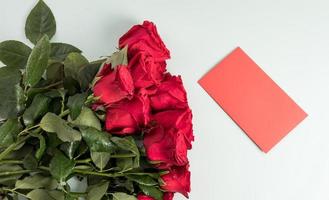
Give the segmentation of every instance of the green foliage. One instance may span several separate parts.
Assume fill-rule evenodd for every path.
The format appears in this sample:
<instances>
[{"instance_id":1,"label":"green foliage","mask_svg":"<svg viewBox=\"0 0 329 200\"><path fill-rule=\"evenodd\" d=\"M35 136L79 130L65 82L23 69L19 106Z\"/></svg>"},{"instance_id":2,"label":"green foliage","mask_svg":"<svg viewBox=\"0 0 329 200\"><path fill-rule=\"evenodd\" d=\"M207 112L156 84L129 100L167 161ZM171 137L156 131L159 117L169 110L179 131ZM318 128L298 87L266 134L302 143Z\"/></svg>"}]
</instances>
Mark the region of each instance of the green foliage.
<instances>
[{"instance_id":1,"label":"green foliage","mask_svg":"<svg viewBox=\"0 0 329 200\"><path fill-rule=\"evenodd\" d=\"M93 96L92 88L97 79L96 75L105 59L89 62L82 54L81 50L70 44L59 42L50 42L56 31L56 24L55 19L49 7L43 1L39 0L26 19L25 36L34 44L32 48L18 41L12 40L5 41L0 43L0 60L7 66L0 69L0 187L9 190L0 190L6 195L15 198L18 192L30 199L55 200L74 200L83 198L87 200L101 200L105 199L118 200L137 200L136 195L140 193L145 193L157 199L162 199L162 192L159 188L158 178L160 173L155 168L150 174L142 159L146 160L142 151L143 147L133 136L113 136L104 130L103 111L95 111L89 107L99 100ZM118 65L128 65L127 46L108 58L106 62L111 62L113 69ZM85 191L75 193L66 180L74 176L88 179L88 185Z\"/></svg>"},{"instance_id":2,"label":"green foliage","mask_svg":"<svg viewBox=\"0 0 329 200\"><path fill-rule=\"evenodd\" d=\"M50 9L43 1L44 0L39 0L35 7L32 10L28 16L26 21L25 30L26 37L34 44L36 44L39 39L46 34L48 38L52 38L54 35L56 31L56 23L53 14Z\"/></svg>"},{"instance_id":3,"label":"green foliage","mask_svg":"<svg viewBox=\"0 0 329 200\"><path fill-rule=\"evenodd\" d=\"M47 35L44 35L37 43L35 47L32 50L27 62L25 78L25 84L26 86L30 86L32 87L36 85L40 80L47 67L48 63L49 56L50 50L50 46L49 39Z\"/></svg>"},{"instance_id":4,"label":"green foliage","mask_svg":"<svg viewBox=\"0 0 329 200\"><path fill-rule=\"evenodd\" d=\"M1 61L6 65L11 67L24 68L25 68L28 58L31 52L31 48L21 42L13 40L9 40L0 43L0 61Z\"/></svg>"},{"instance_id":5,"label":"green foliage","mask_svg":"<svg viewBox=\"0 0 329 200\"><path fill-rule=\"evenodd\" d=\"M65 182L68 177L73 171L74 165L75 167L75 163L74 161L67 158L66 156L59 152L58 151L52 159L49 166L51 175L56 179L62 184Z\"/></svg>"}]
</instances>

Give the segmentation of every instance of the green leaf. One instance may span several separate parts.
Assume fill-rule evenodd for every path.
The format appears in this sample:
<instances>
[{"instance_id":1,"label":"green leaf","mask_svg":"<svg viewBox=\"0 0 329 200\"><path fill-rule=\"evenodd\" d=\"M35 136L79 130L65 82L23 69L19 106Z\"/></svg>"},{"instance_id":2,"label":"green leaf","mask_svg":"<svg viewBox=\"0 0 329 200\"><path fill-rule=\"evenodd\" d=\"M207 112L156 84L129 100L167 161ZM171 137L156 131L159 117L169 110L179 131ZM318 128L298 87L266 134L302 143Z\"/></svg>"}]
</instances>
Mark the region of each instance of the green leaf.
<instances>
[{"instance_id":1,"label":"green leaf","mask_svg":"<svg viewBox=\"0 0 329 200\"><path fill-rule=\"evenodd\" d=\"M29 56L31 52L31 48L21 42L13 40L9 40L0 43L0 61L1 61L6 65L12 67L24 68L26 65Z\"/></svg>"},{"instance_id":2,"label":"green leaf","mask_svg":"<svg viewBox=\"0 0 329 200\"><path fill-rule=\"evenodd\" d=\"M31 199L32 200L64 200L64 193L60 191L55 190L51 190L39 189L35 189L33 190L27 194L27 197Z\"/></svg>"},{"instance_id":3,"label":"green leaf","mask_svg":"<svg viewBox=\"0 0 329 200\"><path fill-rule=\"evenodd\" d=\"M133 160L133 158L118 158L117 157L116 162L117 167L119 167L121 171L122 172L127 171L133 169L134 165Z\"/></svg>"},{"instance_id":4,"label":"green leaf","mask_svg":"<svg viewBox=\"0 0 329 200\"><path fill-rule=\"evenodd\" d=\"M95 185L90 185L87 190L87 193L86 200L101 200L104 195L106 194L109 184L109 182L106 182L104 181Z\"/></svg>"},{"instance_id":5,"label":"green leaf","mask_svg":"<svg viewBox=\"0 0 329 200\"><path fill-rule=\"evenodd\" d=\"M46 79L51 83L53 83L61 81L64 79L64 65L62 63L58 62L55 62L48 65L46 72Z\"/></svg>"},{"instance_id":6,"label":"green leaf","mask_svg":"<svg viewBox=\"0 0 329 200\"><path fill-rule=\"evenodd\" d=\"M49 39L47 35L45 35L38 41L36 45L33 49L28 59L27 64L26 71L25 84L26 86L30 86L32 87L36 85L40 80L47 67L50 50L50 46Z\"/></svg>"},{"instance_id":7,"label":"green leaf","mask_svg":"<svg viewBox=\"0 0 329 200\"><path fill-rule=\"evenodd\" d=\"M100 131L94 128L90 127L86 127L80 129L83 139L89 147L90 151L97 152L106 152L110 153L114 151L116 147L115 146L110 140L109 135L107 132Z\"/></svg>"},{"instance_id":8,"label":"green leaf","mask_svg":"<svg viewBox=\"0 0 329 200\"><path fill-rule=\"evenodd\" d=\"M32 43L36 44L39 39L44 35L46 34L49 38L52 38L56 31L56 22L53 14L48 6L41 0L39 0L35 7L33 8L27 18L25 26L25 32L26 36Z\"/></svg>"},{"instance_id":9,"label":"green leaf","mask_svg":"<svg viewBox=\"0 0 329 200\"><path fill-rule=\"evenodd\" d=\"M10 119L5 122L5 123L1 125L0 130L0 147L7 147L13 143L14 142L17 135L22 129L22 127L20 123L19 123L17 119Z\"/></svg>"},{"instance_id":10,"label":"green leaf","mask_svg":"<svg viewBox=\"0 0 329 200\"><path fill-rule=\"evenodd\" d=\"M40 127L45 131L57 134L58 138L65 142L70 142L77 141L81 140L81 134L68 125L66 121L62 119L58 116L52 113L50 113L48 112L42 119L40 123Z\"/></svg>"},{"instance_id":11,"label":"green leaf","mask_svg":"<svg viewBox=\"0 0 329 200\"><path fill-rule=\"evenodd\" d=\"M0 100L1 98L0 105L0 120L4 120L10 118L15 118L20 111L22 110L23 106L22 97L23 93L22 89L19 85L21 77L21 73L18 69L9 67L4 67L0 68Z\"/></svg>"},{"instance_id":12,"label":"green leaf","mask_svg":"<svg viewBox=\"0 0 329 200\"><path fill-rule=\"evenodd\" d=\"M93 162L99 169L103 170L109 161L110 159L110 153L106 152L91 152L91 158Z\"/></svg>"},{"instance_id":13,"label":"green leaf","mask_svg":"<svg viewBox=\"0 0 329 200\"><path fill-rule=\"evenodd\" d=\"M78 75L81 68L89 63L87 59L79 53L73 52L68 55L64 61L64 72L66 77L71 77L76 80L79 81L79 75Z\"/></svg>"},{"instance_id":14,"label":"green leaf","mask_svg":"<svg viewBox=\"0 0 329 200\"><path fill-rule=\"evenodd\" d=\"M23 174L18 174L16 175L12 175L4 176L0 177L0 184L9 185L15 185L16 180L20 178L22 175ZM5 165L0 165L0 172L14 172L22 169L19 165L15 165L3 164Z\"/></svg>"},{"instance_id":15,"label":"green leaf","mask_svg":"<svg viewBox=\"0 0 329 200\"><path fill-rule=\"evenodd\" d=\"M67 156L71 159L73 159L75 153L79 146L79 142L75 141L77 142L66 142L61 145L60 148L66 155Z\"/></svg>"},{"instance_id":16,"label":"green leaf","mask_svg":"<svg viewBox=\"0 0 329 200\"><path fill-rule=\"evenodd\" d=\"M147 175L140 176L138 175L127 175L127 178L139 184L149 186L153 186L158 184L158 181L155 181L154 179Z\"/></svg>"},{"instance_id":17,"label":"green leaf","mask_svg":"<svg viewBox=\"0 0 329 200\"><path fill-rule=\"evenodd\" d=\"M91 109L86 107L82 107L81 113L79 115L75 120L70 123L74 124L75 126L79 126L92 127L98 130L101 130L101 125L99 120Z\"/></svg>"},{"instance_id":18,"label":"green leaf","mask_svg":"<svg viewBox=\"0 0 329 200\"><path fill-rule=\"evenodd\" d=\"M51 43L51 49L50 58L54 60L63 61L69 54L74 52L79 53L83 52L81 50L77 48L72 45L64 43Z\"/></svg>"},{"instance_id":19,"label":"green leaf","mask_svg":"<svg viewBox=\"0 0 329 200\"><path fill-rule=\"evenodd\" d=\"M154 186L148 186L140 184L139 183L139 188L141 189L143 193L147 195L152 197L157 200L162 200L163 196L163 192L161 190Z\"/></svg>"},{"instance_id":20,"label":"green leaf","mask_svg":"<svg viewBox=\"0 0 329 200\"><path fill-rule=\"evenodd\" d=\"M27 154L23 160L23 165L25 169L36 169L38 166L38 162L35 157L31 154Z\"/></svg>"},{"instance_id":21,"label":"green leaf","mask_svg":"<svg viewBox=\"0 0 329 200\"><path fill-rule=\"evenodd\" d=\"M135 196L129 195L125 193L119 192L115 192L117 193L112 193L113 199L114 200L137 200L137 198Z\"/></svg>"},{"instance_id":22,"label":"green leaf","mask_svg":"<svg viewBox=\"0 0 329 200\"><path fill-rule=\"evenodd\" d=\"M69 96L68 100L67 105L70 110L70 115L73 120L77 118L80 114L83 106L87 98L88 94L86 93L79 93L72 96Z\"/></svg>"},{"instance_id":23,"label":"green leaf","mask_svg":"<svg viewBox=\"0 0 329 200\"><path fill-rule=\"evenodd\" d=\"M112 54L111 58L110 56L111 67L114 68L118 65L128 65L128 58L127 54L128 46L125 46L124 48Z\"/></svg>"},{"instance_id":24,"label":"green leaf","mask_svg":"<svg viewBox=\"0 0 329 200\"><path fill-rule=\"evenodd\" d=\"M26 177L22 180L17 180L16 185L15 183L15 188L20 189L37 189L42 188L51 189L55 189L57 186L57 182L56 180L51 178L52 177L46 177L38 174L34 174L36 175Z\"/></svg>"},{"instance_id":25,"label":"green leaf","mask_svg":"<svg viewBox=\"0 0 329 200\"><path fill-rule=\"evenodd\" d=\"M111 137L111 141L115 144L120 148L123 150L129 151L135 154L134 163L134 168L139 167L139 163L140 153L134 139L130 136L128 136L123 138L119 137Z\"/></svg>"},{"instance_id":26,"label":"green leaf","mask_svg":"<svg viewBox=\"0 0 329 200\"><path fill-rule=\"evenodd\" d=\"M97 73L98 72L101 65L101 63L90 63L80 68L78 76L78 80L80 85L82 89L82 90L86 90L90 87L92 86L94 80Z\"/></svg>"},{"instance_id":27,"label":"green leaf","mask_svg":"<svg viewBox=\"0 0 329 200\"><path fill-rule=\"evenodd\" d=\"M61 183L65 182L67 178L73 171L74 165L75 167L75 163L74 161L67 158L66 156L59 152L58 151L52 159L49 166L51 175Z\"/></svg>"},{"instance_id":28,"label":"green leaf","mask_svg":"<svg viewBox=\"0 0 329 200\"><path fill-rule=\"evenodd\" d=\"M42 94L37 94L33 99L32 103L31 104L25 111L23 115L23 120L25 125L28 126L32 125L34 124L36 120L40 119L41 117L47 113L49 104L51 102L51 98L48 97Z\"/></svg>"}]
</instances>

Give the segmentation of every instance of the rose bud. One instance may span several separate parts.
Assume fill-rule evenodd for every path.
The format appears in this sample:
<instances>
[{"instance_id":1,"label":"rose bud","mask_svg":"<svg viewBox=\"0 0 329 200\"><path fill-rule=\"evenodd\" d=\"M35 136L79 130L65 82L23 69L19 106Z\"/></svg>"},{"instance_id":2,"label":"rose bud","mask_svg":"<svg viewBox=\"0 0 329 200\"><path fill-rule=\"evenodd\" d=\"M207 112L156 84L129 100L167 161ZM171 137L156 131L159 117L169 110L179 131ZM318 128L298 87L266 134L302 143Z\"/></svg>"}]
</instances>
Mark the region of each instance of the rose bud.
<instances>
[{"instance_id":1,"label":"rose bud","mask_svg":"<svg viewBox=\"0 0 329 200\"><path fill-rule=\"evenodd\" d=\"M144 21L142 25L137 25L133 26L130 30L119 39L119 47L122 48L128 44L128 56L130 57L138 52L143 52L153 57L156 62L164 61L170 57L170 53L161 39L157 31L156 27L153 23L148 21Z\"/></svg>"},{"instance_id":2,"label":"rose bud","mask_svg":"<svg viewBox=\"0 0 329 200\"><path fill-rule=\"evenodd\" d=\"M111 65L106 63L99 74L99 79L94 86L93 91L95 96L100 98L99 100L101 104L109 105L119 101L123 99L132 98L134 90L133 80L129 71L126 66L119 65L115 69L111 69Z\"/></svg>"},{"instance_id":3,"label":"rose bud","mask_svg":"<svg viewBox=\"0 0 329 200\"><path fill-rule=\"evenodd\" d=\"M161 186L162 189L169 192L178 192L182 194L186 197L188 198L188 194L190 191L190 173L188 169L189 166L188 165L184 166L178 167L173 167L168 171L170 172L161 176L161 182L163 183Z\"/></svg>"},{"instance_id":4,"label":"rose bud","mask_svg":"<svg viewBox=\"0 0 329 200\"><path fill-rule=\"evenodd\" d=\"M138 131L148 123L150 118L150 113L149 100L143 89L131 99L125 99L108 107L106 113L105 126L106 130L112 133L116 134L120 134L122 135L136 133L134 132Z\"/></svg>"},{"instance_id":5,"label":"rose bud","mask_svg":"<svg viewBox=\"0 0 329 200\"><path fill-rule=\"evenodd\" d=\"M161 84L154 89L154 94L151 94L150 97L151 106L153 110L158 111L172 109L181 109L186 108L188 107L186 93L180 76L171 76L170 74L166 74L166 76Z\"/></svg>"}]
</instances>

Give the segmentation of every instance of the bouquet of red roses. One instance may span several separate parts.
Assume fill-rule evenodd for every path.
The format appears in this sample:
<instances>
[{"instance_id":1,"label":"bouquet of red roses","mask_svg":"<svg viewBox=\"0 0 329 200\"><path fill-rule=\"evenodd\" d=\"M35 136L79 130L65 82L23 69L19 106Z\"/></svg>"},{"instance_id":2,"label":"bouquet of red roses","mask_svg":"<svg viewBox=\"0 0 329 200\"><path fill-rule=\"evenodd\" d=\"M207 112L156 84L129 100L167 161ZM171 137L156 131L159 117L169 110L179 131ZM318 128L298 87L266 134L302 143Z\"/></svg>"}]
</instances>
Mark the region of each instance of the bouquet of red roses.
<instances>
[{"instance_id":1,"label":"bouquet of red roses","mask_svg":"<svg viewBox=\"0 0 329 200\"><path fill-rule=\"evenodd\" d=\"M50 41L56 30L55 18L47 5L40 0L28 16L25 29L26 36L35 45L32 49L20 41L11 40L0 43L0 59L6 66L0 68L0 94L2 98L0 105L0 199L14 199L19 196L34 200L61 199L76 199L83 198L89 200L111 199L116 200L172 200L176 191L187 197L190 190L190 180L189 163L186 151L192 148L191 143L194 139L192 129L192 114L187 102L186 93L180 76L175 76L166 71L166 60L170 58L170 53L161 39L154 24L146 20L142 25L135 25L119 39L119 50L110 56L100 60L89 62L77 47L64 43L55 43Z\"/></svg>"}]
</instances>

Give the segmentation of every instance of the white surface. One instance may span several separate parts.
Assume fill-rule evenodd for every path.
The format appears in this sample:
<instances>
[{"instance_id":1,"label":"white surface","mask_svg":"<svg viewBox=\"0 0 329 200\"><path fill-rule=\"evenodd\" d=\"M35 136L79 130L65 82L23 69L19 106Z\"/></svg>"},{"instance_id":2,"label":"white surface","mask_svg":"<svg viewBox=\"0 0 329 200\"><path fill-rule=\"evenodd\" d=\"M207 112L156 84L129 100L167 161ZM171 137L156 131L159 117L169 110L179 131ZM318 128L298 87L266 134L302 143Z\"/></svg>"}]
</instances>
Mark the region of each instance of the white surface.
<instances>
[{"instance_id":1,"label":"white surface","mask_svg":"<svg viewBox=\"0 0 329 200\"><path fill-rule=\"evenodd\" d=\"M156 0L121 1L100 0L96 1L80 0L47 0L57 19L57 33L53 40L71 43L82 49L87 57L94 59L101 55L109 55L117 45L117 39L135 23L141 23L145 18L154 21L157 25L160 33L171 52L172 58L168 63L169 71L175 74L181 74L188 92L189 101L194 113L194 125L196 140L190 154L192 177L192 188L190 200L329 200L329 137L328 133L329 115L329 58L329 14L328 10L329 4L328 0L278 0L274 1L260 0L193 1L189 0L174 1ZM198 79L226 55L237 46L241 46L310 116L305 120L268 154L262 153L205 92L197 83ZM24 25L26 16L34 4L35 0L0 0L0 41L10 39L24 40ZM182 196L177 196L175 200L183 200Z\"/></svg>"}]
</instances>

